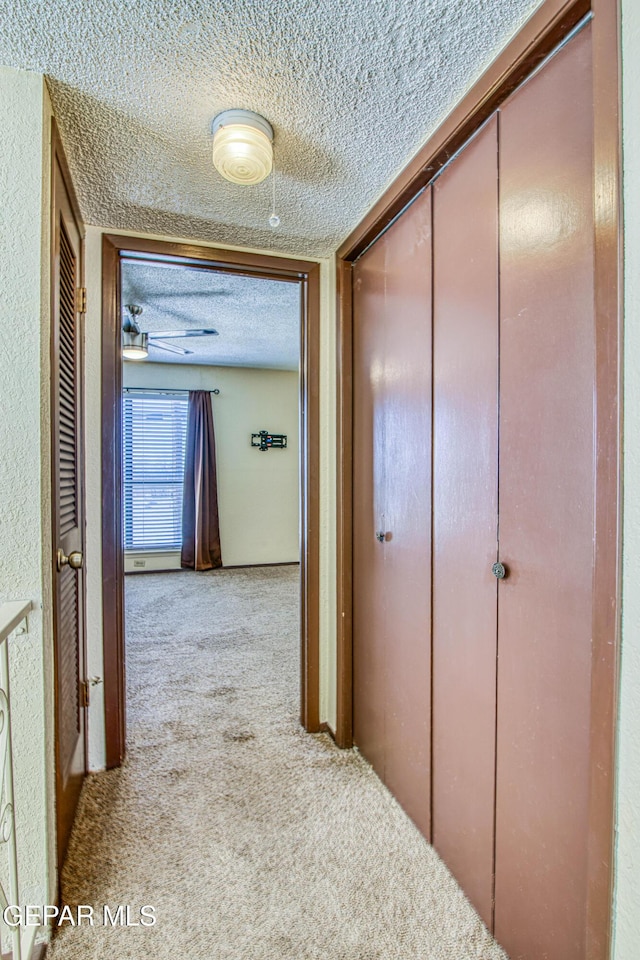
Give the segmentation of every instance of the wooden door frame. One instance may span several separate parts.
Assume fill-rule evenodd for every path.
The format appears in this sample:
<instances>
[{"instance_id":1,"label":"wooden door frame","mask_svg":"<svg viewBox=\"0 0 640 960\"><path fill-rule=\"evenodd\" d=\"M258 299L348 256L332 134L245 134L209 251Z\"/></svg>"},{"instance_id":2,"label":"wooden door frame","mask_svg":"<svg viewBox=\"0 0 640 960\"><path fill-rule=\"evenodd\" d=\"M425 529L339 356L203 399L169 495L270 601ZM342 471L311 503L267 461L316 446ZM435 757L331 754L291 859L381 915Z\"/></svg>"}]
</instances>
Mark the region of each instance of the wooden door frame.
<instances>
[{"instance_id":1,"label":"wooden door frame","mask_svg":"<svg viewBox=\"0 0 640 960\"><path fill-rule=\"evenodd\" d=\"M301 451L300 456L301 498L301 723L309 733L320 730L319 703L320 670L319 665L319 364L320 342L320 265L316 262L196 245L103 233L102 246L102 548L104 683L107 769L119 766L124 759L126 747L125 651L124 646L124 552L122 542L122 422L120 412L122 392L120 262L125 254L145 260L171 262L256 278L267 278L299 283L302 291L300 394Z\"/></svg>"},{"instance_id":2,"label":"wooden door frame","mask_svg":"<svg viewBox=\"0 0 640 960\"><path fill-rule=\"evenodd\" d=\"M615 805L615 759L621 595L621 480L622 476L621 423L622 269L620 18L619 0L546 0L476 83L341 246L336 255L338 332L337 336L338 411L337 420L337 743L345 748L353 744L352 607L353 391L352 264L522 82L585 17L592 14L594 106L595 235L596 379L595 422L595 516L591 741L587 919L587 960L608 960L611 947Z\"/></svg>"},{"instance_id":3,"label":"wooden door frame","mask_svg":"<svg viewBox=\"0 0 640 960\"><path fill-rule=\"evenodd\" d=\"M57 589L55 585L58 541L58 510L56 429L59 401L56 392L57 381L54 375L60 345L55 337L57 304L56 285L58 274L55 264L57 220L59 209L57 202L56 163L59 169L80 238L78 265L78 287L85 287L85 242L86 232L64 149L55 118L51 117L51 140L50 183L50 236L51 240L50 263L50 309L51 323L49 360L50 364L51 446L51 554L50 559L53 582L54 613L53 617L54 671L54 737L56 809L60 806L59 800L61 791L60 748L58 725L59 692L58 687L58 630ZM79 499L82 506L80 529L82 555L86 556L85 434L84 333L85 313L79 312L78 326L81 345L78 358L78 407L82 414L82 426L77 439L77 457L80 468L77 480ZM86 671L87 657L87 628L86 576L82 575L82 614L80 623L82 650L82 661ZM80 709L84 711L83 740L85 774L88 769L88 711L81 701ZM56 823L56 849L58 872L62 866L62 853L59 834L59 819Z\"/></svg>"}]
</instances>

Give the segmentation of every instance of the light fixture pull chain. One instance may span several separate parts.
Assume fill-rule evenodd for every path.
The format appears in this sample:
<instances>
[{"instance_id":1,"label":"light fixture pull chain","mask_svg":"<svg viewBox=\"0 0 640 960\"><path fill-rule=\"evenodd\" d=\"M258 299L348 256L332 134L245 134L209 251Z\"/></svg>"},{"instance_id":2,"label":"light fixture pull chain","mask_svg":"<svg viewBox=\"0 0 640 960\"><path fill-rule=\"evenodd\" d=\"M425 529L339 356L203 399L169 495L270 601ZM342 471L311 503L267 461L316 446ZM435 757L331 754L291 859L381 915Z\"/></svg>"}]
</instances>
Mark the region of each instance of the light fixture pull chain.
<instances>
[{"instance_id":1,"label":"light fixture pull chain","mask_svg":"<svg viewBox=\"0 0 640 960\"><path fill-rule=\"evenodd\" d=\"M275 163L273 163L271 175L272 183L272 211L268 221L269 225L275 230L280 225L280 217L275 213L276 202L275 179Z\"/></svg>"}]
</instances>

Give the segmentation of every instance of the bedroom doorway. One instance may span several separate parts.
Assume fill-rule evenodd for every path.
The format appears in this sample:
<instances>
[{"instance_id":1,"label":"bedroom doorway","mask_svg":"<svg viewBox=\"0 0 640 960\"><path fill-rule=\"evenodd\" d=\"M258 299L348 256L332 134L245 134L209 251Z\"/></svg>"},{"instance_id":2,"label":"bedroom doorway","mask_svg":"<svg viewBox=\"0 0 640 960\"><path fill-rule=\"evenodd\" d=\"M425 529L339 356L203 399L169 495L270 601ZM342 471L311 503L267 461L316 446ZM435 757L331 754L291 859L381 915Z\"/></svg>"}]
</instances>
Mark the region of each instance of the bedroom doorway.
<instances>
[{"instance_id":1,"label":"bedroom doorway","mask_svg":"<svg viewBox=\"0 0 640 960\"><path fill-rule=\"evenodd\" d=\"M190 712L200 691L219 706L238 689L218 671L249 681L253 667L280 659L291 668L298 650L285 644L293 629L299 635L300 689L298 718L309 733L319 730L318 685L317 434L318 264L106 235L103 240L103 599L107 767L119 766L127 747L127 686L136 745L145 741L145 723L164 700L164 678L188 692L192 705L176 706L176 718ZM235 703L236 722L222 732L223 737L248 737L249 713L245 716ZM189 646L202 669L196 683L181 673ZM269 631L284 644L282 651L263 645ZM127 684L126 656L136 673ZM205 516L204 524L193 534L192 521ZM264 677L264 690L272 690L271 679Z\"/></svg>"}]
</instances>

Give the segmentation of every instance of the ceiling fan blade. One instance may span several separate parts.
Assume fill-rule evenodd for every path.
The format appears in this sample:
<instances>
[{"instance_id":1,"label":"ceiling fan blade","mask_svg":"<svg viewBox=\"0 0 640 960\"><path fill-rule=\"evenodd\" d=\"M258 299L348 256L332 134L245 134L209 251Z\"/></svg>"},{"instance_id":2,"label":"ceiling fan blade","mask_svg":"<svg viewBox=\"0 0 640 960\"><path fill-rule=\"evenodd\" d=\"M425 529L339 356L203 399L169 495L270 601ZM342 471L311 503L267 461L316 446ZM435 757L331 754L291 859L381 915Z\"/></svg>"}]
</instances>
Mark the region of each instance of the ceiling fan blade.
<instances>
[{"instance_id":1,"label":"ceiling fan blade","mask_svg":"<svg viewBox=\"0 0 640 960\"><path fill-rule=\"evenodd\" d=\"M190 330L149 332L149 340L162 339L170 339L192 337L197 337L213 335L218 335L218 331L213 329L188 329Z\"/></svg>"},{"instance_id":2,"label":"ceiling fan blade","mask_svg":"<svg viewBox=\"0 0 640 960\"><path fill-rule=\"evenodd\" d=\"M182 299L196 297L202 297L202 298L219 296L226 297L231 296L231 292L226 290L174 290L172 291L165 291L154 293L145 292L145 299L149 301L173 298L180 298Z\"/></svg>"},{"instance_id":3,"label":"ceiling fan blade","mask_svg":"<svg viewBox=\"0 0 640 960\"><path fill-rule=\"evenodd\" d=\"M199 311L194 315L194 307L204 302L199 299L190 305L177 299L164 302L158 299L150 306L154 311L153 328L158 331L165 329L180 330L189 328L197 322L203 323L212 321L216 315L215 310L216 304L212 302L208 307L206 315Z\"/></svg>"},{"instance_id":4,"label":"ceiling fan blade","mask_svg":"<svg viewBox=\"0 0 640 960\"><path fill-rule=\"evenodd\" d=\"M165 343L158 339L153 339L149 338L149 345L156 349L162 350L179 355L189 355L193 354L193 351L180 347Z\"/></svg>"}]
</instances>

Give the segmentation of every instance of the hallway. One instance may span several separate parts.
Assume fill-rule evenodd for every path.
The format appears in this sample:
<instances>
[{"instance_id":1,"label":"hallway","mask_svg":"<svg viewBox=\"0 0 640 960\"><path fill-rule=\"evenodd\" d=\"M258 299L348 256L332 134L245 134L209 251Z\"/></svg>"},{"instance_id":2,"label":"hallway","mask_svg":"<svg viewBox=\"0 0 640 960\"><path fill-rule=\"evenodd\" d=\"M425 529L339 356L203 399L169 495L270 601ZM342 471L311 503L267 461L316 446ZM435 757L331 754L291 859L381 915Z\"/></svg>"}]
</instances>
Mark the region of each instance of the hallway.
<instances>
[{"instance_id":1,"label":"hallway","mask_svg":"<svg viewBox=\"0 0 640 960\"><path fill-rule=\"evenodd\" d=\"M309 736L297 724L298 682L297 566L228 569L202 574L147 574L127 578L128 759L122 769L90 776L86 782L63 880L64 902L93 905L99 918L104 905L130 904L133 921L142 905L153 904L157 921L154 927L108 928L64 925L47 954L54 960L141 960L145 959L236 960L497 960L504 958L443 866L365 762L354 751L340 752L327 735Z\"/></svg>"}]
</instances>

